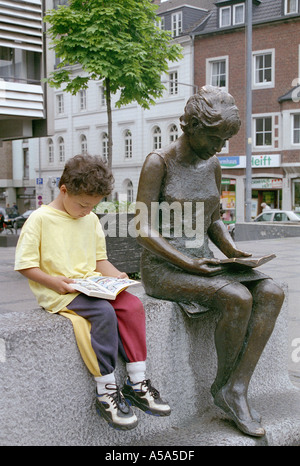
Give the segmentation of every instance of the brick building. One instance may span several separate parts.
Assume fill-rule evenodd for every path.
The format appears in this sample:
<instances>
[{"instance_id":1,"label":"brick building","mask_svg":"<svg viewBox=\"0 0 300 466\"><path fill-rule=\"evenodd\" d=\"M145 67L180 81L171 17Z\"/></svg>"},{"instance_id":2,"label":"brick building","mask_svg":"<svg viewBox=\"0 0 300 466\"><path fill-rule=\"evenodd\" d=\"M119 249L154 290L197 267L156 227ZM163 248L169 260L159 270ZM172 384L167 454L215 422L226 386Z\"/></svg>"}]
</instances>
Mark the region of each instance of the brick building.
<instances>
[{"instance_id":1,"label":"brick building","mask_svg":"<svg viewBox=\"0 0 300 466\"><path fill-rule=\"evenodd\" d=\"M252 39L252 217L261 212L261 205L263 201L276 208L300 210L300 107L298 94L300 81L300 0L253 0ZM242 126L239 134L230 140L219 155L222 167L223 179L222 205L225 211L224 221L244 221L246 148L246 46L247 2L239 0L220 0L215 2L215 6L190 34L194 37L194 83L199 86L210 84L225 87L234 97L240 112Z\"/></svg>"}]
</instances>

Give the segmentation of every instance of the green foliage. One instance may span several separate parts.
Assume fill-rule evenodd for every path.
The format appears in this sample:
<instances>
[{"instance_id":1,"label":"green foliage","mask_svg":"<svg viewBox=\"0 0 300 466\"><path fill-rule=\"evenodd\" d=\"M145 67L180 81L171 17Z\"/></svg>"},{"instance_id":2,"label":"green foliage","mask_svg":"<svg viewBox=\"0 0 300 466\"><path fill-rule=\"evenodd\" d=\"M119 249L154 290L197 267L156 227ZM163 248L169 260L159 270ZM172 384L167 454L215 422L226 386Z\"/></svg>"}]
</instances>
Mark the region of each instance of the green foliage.
<instances>
[{"instance_id":1,"label":"green foliage","mask_svg":"<svg viewBox=\"0 0 300 466\"><path fill-rule=\"evenodd\" d=\"M111 92L115 93L120 89L120 97L116 105L120 107L136 100L144 108L148 108L157 98L161 97L164 89L160 75L168 70L168 62L177 60L182 57L180 45L171 44L169 32L162 30L154 24L157 19L155 12L157 7L148 0L70 0L68 6L61 6L56 10L50 10L45 17L45 21L49 24L48 34L52 40L52 46L61 60L59 67L52 73L48 79L49 84L55 87L60 87L66 83L65 91L75 94L81 89L87 87L89 79L109 79ZM87 76L79 76L73 77L71 66L79 63Z\"/></svg>"}]
</instances>

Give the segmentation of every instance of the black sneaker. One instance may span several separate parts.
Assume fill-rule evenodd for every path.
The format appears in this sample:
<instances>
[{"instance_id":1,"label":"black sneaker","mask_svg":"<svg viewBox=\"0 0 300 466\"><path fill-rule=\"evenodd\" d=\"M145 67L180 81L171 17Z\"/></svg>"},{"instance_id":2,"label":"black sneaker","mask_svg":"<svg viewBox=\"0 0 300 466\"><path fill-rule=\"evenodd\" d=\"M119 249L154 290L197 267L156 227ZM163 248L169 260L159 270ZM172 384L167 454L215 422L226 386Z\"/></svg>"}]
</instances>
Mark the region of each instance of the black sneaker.
<instances>
[{"instance_id":1,"label":"black sneaker","mask_svg":"<svg viewBox=\"0 0 300 466\"><path fill-rule=\"evenodd\" d=\"M112 384L108 384L104 386L108 391L101 395L97 394L96 403L96 409L99 415L103 417L108 423L112 427L116 429L123 430L128 430L132 429L136 427L138 422L137 418L130 407L127 403L120 389L117 385Z\"/></svg>"},{"instance_id":2,"label":"black sneaker","mask_svg":"<svg viewBox=\"0 0 300 466\"><path fill-rule=\"evenodd\" d=\"M145 413L158 416L167 416L171 414L171 410L168 404L161 399L158 390L151 386L151 383L149 379L135 384L132 384L128 378L122 389L123 394L125 398L129 405L133 405L144 411Z\"/></svg>"}]
</instances>

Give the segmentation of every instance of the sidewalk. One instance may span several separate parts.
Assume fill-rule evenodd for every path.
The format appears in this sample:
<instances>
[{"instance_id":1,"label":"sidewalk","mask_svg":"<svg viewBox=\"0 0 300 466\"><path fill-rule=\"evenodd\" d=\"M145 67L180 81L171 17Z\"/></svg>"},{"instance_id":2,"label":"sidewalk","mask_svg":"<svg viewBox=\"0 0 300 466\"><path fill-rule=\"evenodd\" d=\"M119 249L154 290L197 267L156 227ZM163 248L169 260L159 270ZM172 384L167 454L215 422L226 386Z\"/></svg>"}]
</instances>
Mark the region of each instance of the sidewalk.
<instances>
[{"instance_id":1,"label":"sidewalk","mask_svg":"<svg viewBox=\"0 0 300 466\"><path fill-rule=\"evenodd\" d=\"M300 386L300 293L299 285L300 268L300 238L284 238L268 240L237 242L238 247L243 250L258 255L263 254L275 253L277 258L260 267L260 270L270 275L274 280L287 283L289 291L288 295L289 319L289 345L288 366L291 378L294 383ZM0 248L0 292L1 299L0 306L0 321L1 319L1 314L9 313L15 311L22 311L38 307L29 287L27 281L21 274L14 272L13 268L15 247L9 247L7 248ZM213 248L216 257L222 257L222 253Z\"/></svg>"}]
</instances>

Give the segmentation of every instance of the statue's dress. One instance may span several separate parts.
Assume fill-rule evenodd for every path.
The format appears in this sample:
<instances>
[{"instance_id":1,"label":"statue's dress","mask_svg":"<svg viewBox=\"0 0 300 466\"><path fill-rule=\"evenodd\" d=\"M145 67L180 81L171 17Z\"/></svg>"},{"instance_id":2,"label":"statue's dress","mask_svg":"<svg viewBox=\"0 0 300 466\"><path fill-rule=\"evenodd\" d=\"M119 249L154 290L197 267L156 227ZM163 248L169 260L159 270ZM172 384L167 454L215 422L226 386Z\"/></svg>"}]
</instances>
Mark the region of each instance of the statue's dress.
<instances>
[{"instance_id":1,"label":"statue's dress","mask_svg":"<svg viewBox=\"0 0 300 466\"><path fill-rule=\"evenodd\" d=\"M163 206L164 202L174 207L174 215L160 216L159 231L174 248L191 257L202 258L214 258L213 252L209 249L209 239L207 231L211 223L212 216L216 209L220 209L220 197L216 177L219 162L216 155L207 160L201 159L196 167L186 166L176 160L175 148L167 151L154 151L164 160L166 172L162 186L158 205ZM211 299L216 292L228 284L239 282L246 286L251 282L267 278L267 276L256 270L249 268L226 267L225 271L213 276L196 275L186 272L147 250L143 248L141 263L141 277L147 294L154 297L192 305L192 313L206 312L211 306ZM193 202L193 227L197 226L197 231L192 238L186 227L191 225L191 217L185 207L190 207ZM179 229L179 214L180 210L182 213L181 224ZM170 212L167 207L166 212ZM198 239L198 244L194 241Z\"/></svg>"}]
</instances>

